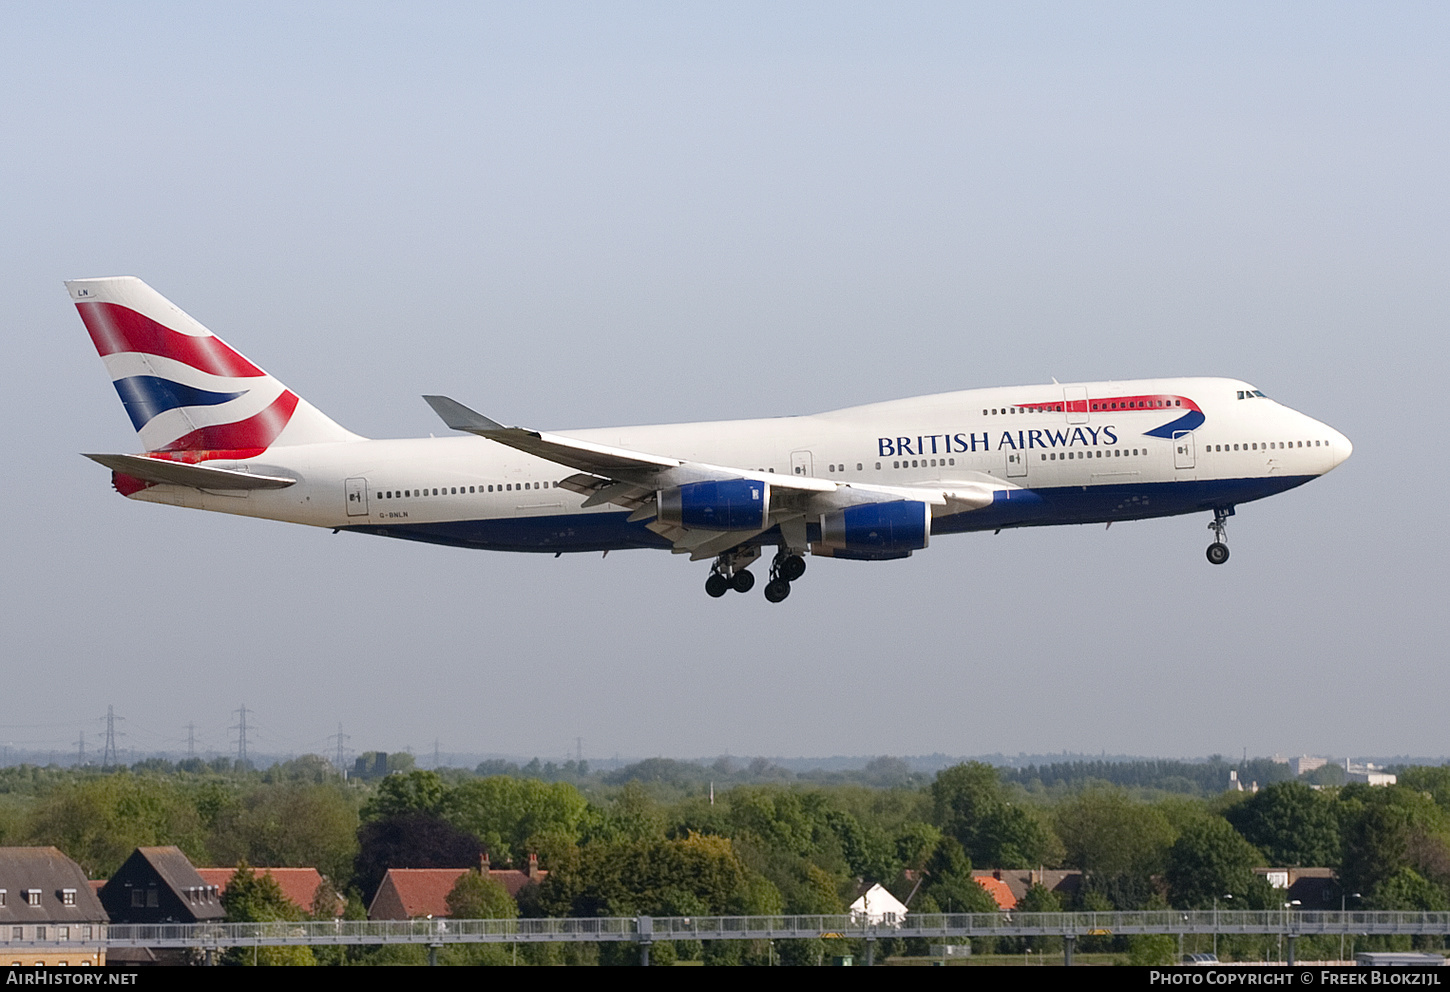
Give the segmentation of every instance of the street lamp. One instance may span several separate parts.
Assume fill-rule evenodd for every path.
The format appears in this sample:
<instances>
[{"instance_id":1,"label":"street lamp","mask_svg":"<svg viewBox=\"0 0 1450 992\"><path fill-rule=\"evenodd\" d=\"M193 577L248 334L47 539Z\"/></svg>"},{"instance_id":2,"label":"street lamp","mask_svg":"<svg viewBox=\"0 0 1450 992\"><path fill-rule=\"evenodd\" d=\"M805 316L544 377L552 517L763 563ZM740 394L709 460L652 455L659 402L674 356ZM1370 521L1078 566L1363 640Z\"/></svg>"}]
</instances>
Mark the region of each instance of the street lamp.
<instances>
[{"instance_id":1,"label":"street lamp","mask_svg":"<svg viewBox=\"0 0 1450 992\"><path fill-rule=\"evenodd\" d=\"M1217 961L1217 940L1219 932L1218 903L1218 897L1216 896L1213 901L1213 920L1214 924L1213 945L1213 953ZM1234 898L1230 892L1221 896L1225 900L1230 901Z\"/></svg>"},{"instance_id":2,"label":"street lamp","mask_svg":"<svg viewBox=\"0 0 1450 992\"><path fill-rule=\"evenodd\" d=\"M1357 900L1363 898L1359 892L1347 894L1341 890L1341 927L1343 928L1341 934L1339 959L1341 962L1345 960L1344 952L1345 930L1347 930L1347 922L1345 918L1346 910L1346 898L1351 897Z\"/></svg>"}]
</instances>

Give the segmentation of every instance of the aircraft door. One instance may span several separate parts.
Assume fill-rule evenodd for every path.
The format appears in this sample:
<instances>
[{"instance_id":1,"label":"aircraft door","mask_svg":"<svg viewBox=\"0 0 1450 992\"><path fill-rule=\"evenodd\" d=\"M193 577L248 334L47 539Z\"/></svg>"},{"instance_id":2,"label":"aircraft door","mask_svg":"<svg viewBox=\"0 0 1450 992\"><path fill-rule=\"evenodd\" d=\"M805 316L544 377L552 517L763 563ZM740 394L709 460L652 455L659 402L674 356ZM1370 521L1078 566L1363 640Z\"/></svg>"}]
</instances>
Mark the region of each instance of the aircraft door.
<instances>
[{"instance_id":1,"label":"aircraft door","mask_svg":"<svg viewBox=\"0 0 1450 992\"><path fill-rule=\"evenodd\" d=\"M1078 386L1066 386L1064 390L1064 408L1066 415L1066 419L1069 424L1084 424L1089 422L1089 406L1086 387Z\"/></svg>"},{"instance_id":2,"label":"aircraft door","mask_svg":"<svg viewBox=\"0 0 1450 992\"><path fill-rule=\"evenodd\" d=\"M367 501L367 484L365 478L348 478L345 484L347 516L364 516L368 514Z\"/></svg>"},{"instance_id":3,"label":"aircraft door","mask_svg":"<svg viewBox=\"0 0 1450 992\"><path fill-rule=\"evenodd\" d=\"M812 452L808 450L799 450L791 453L792 475L809 477L813 475L813 459Z\"/></svg>"},{"instance_id":4,"label":"aircraft door","mask_svg":"<svg viewBox=\"0 0 1450 992\"><path fill-rule=\"evenodd\" d=\"M1027 470L1026 454L1018 450L1008 449L1006 453L1006 474L1009 478L1026 476Z\"/></svg>"},{"instance_id":5,"label":"aircraft door","mask_svg":"<svg viewBox=\"0 0 1450 992\"><path fill-rule=\"evenodd\" d=\"M1195 465L1194 438L1192 432L1175 432L1173 437L1175 468L1180 469L1193 469Z\"/></svg>"}]
</instances>

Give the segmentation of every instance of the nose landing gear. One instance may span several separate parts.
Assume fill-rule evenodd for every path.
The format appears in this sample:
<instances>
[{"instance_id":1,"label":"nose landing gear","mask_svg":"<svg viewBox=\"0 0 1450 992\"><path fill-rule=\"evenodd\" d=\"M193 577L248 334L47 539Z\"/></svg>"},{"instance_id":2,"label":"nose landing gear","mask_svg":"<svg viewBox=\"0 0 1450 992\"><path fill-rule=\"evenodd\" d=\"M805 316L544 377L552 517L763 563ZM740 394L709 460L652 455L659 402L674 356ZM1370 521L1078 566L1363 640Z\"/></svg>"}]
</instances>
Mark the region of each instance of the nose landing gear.
<instances>
[{"instance_id":1,"label":"nose landing gear","mask_svg":"<svg viewBox=\"0 0 1450 992\"><path fill-rule=\"evenodd\" d=\"M1207 525L1214 533L1215 539L1206 550L1206 557L1211 564L1220 565L1224 563L1229 559L1230 553L1226 541L1227 518L1235 513L1233 507L1220 507L1214 509L1214 520Z\"/></svg>"}]
</instances>

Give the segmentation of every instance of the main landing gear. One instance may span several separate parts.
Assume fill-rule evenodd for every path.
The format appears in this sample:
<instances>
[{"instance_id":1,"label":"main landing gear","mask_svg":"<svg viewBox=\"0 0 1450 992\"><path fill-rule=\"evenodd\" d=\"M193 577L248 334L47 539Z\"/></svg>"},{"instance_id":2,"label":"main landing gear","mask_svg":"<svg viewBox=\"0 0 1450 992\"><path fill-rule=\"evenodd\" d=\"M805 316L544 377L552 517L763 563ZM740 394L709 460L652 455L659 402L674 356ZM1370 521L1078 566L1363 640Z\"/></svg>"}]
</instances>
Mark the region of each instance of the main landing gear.
<instances>
[{"instance_id":1,"label":"main landing gear","mask_svg":"<svg viewBox=\"0 0 1450 992\"><path fill-rule=\"evenodd\" d=\"M803 558L787 548L782 548L773 559L771 570L771 579L765 587L764 595L768 602L778 603L787 598L791 590L791 583L801 577L806 570L806 564Z\"/></svg>"},{"instance_id":2,"label":"main landing gear","mask_svg":"<svg viewBox=\"0 0 1450 992\"><path fill-rule=\"evenodd\" d=\"M748 593L755 585L755 576L746 568L760 555L757 549L753 552L730 552L719 555L705 584L706 593L713 598L723 597L731 588L740 593Z\"/></svg>"},{"instance_id":3,"label":"main landing gear","mask_svg":"<svg viewBox=\"0 0 1450 992\"><path fill-rule=\"evenodd\" d=\"M755 575L746 569L759 555L758 548L744 551L728 552L718 557L705 584L706 593L713 598L720 598L732 589L741 593L749 592L755 584ZM789 595L792 582L800 578L807 568L803 558L788 549L782 549L773 559L764 592L766 600L773 603L781 602Z\"/></svg>"},{"instance_id":4,"label":"main landing gear","mask_svg":"<svg viewBox=\"0 0 1450 992\"><path fill-rule=\"evenodd\" d=\"M1226 540L1227 518L1234 514L1234 507L1214 508L1214 520L1207 525L1214 533L1215 539L1206 550L1206 557L1211 564L1220 565L1224 563L1229 559L1230 553Z\"/></svg>"}]
</instances>

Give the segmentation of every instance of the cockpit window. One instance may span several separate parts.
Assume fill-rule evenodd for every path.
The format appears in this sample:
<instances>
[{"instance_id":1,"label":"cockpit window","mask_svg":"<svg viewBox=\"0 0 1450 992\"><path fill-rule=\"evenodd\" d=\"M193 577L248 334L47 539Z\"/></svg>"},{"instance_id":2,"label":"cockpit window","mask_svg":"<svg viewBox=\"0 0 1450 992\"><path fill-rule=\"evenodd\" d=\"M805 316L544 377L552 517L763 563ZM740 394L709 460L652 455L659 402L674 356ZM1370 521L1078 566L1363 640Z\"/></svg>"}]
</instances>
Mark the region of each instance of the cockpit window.
<instances>
[{"instance_id":1,"label":"cockpit window","mask_svg":"<svg viewBox=\"0 0 1450 992\"><path fill-rule=\"evenodd\" d=\"M1237 391L1237 398L1241 400L1255 398L1267 398L1263 392L1255 389L1241 390Z\"/></svg>"}]
</instances>

